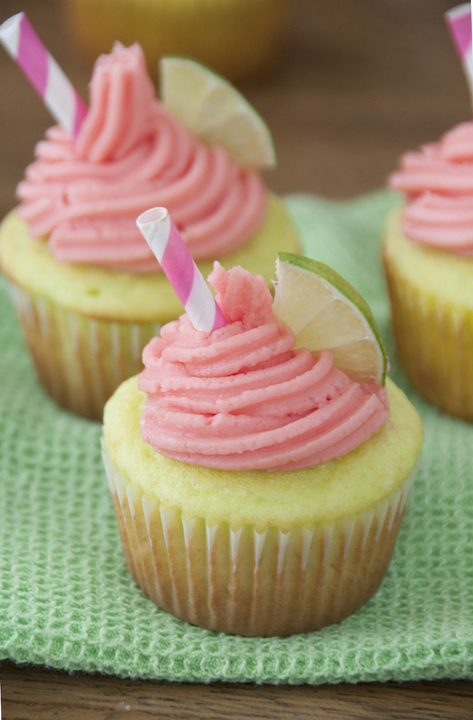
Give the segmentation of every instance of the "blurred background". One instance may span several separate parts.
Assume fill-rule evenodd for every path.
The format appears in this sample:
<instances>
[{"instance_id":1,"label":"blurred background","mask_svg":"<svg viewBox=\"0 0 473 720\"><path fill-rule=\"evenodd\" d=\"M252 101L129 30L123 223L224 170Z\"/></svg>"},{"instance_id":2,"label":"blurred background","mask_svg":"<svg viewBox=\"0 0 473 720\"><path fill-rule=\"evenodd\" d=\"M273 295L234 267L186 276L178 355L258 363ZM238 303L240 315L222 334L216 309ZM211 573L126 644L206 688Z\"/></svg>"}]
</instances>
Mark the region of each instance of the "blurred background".
<instances>
[{"instance_id":1,"label":"blurred background","mask_svg":"<svg viewBox=\"0 0 473 720\"><path fill-rule=\"evenodd\" d=\"M269 187L280 193L300 192L315 193L334 198L346 198L380 188L402 152L437 138L454 124L471 118L471 103L464 75L442 16L454 3L436 0L292 0L287 6L275 0L273 24L265 58L241 61L242 76L235 83L266 120L274 135L279 167L265 174ZM11 59L0 49L0 217L15 204L14 190L33 154L33 147L53 120ZM95 15L89 8L84 28L76 17L82 3L90 7L91 0L0 0L0 22L24 9L40 36L86 101L93 44L84 41L87 24L96 29ZM118 12L124 0L92 0ZM255 15L258 32L267 32ZM249 46L262 42L251 35ZM238 76L238 63L231 71ZM252 0L234 0L243 4ZM132 34L123 39L132 41Z\"/></svg>"}]
</instances>

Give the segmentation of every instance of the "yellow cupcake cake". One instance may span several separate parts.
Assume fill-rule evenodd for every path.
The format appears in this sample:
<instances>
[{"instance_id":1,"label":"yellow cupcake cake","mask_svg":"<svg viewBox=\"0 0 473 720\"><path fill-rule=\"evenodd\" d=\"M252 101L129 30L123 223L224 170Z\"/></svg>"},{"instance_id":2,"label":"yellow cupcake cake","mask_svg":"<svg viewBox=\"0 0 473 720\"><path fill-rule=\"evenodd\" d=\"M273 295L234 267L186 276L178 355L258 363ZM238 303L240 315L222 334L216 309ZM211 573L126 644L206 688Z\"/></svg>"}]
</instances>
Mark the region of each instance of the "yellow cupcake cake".
<instances>
[{"instance_id":1,"label":"yellow cupcake cake","mask_svg":"<svg viewBox=\"0 0 473 720\"><path fill-rule=\"evenodd\" d=\"M206 275L212 267L206 258L219 256L227 268L237 263L263 274L270 285L277 249L298 251L298 236L282 201L267 190L256 168L275 162L269 131L256 113L230 85L194 62L179 59L167 61L163 84L168 103L157 102L139 46L126 49L117 45L112 54L98 59L91 87L91 108L76 142L61 127L52 128L36 149L37 157L17 189L22 205L5 219L0 230L0 268L10 281L21 324L39 376L46 390L59 404L88 418L101 419L104 403L121 381L142 370L141 351L162 326L182 313L182 307L135 224L135 216L153 204L168 203L186 243ZM221 100L218 112L215 103L215 92Z\"/></svg>"},{"instance_id":2,"label":"yellow cupcake cake","mask_svg":"<svg viewBox=\"0 0 473 720\"><path fill-rule=\"evenodd\" d=\"M389 216L383 248L383 257L390 297L396 349L405 372L415 389L430 402L445 412L473 422L473 165L471 161L473 146L473 123L464 123L446 134L439 143L424 146L419 152L406 154L402 159L400 170L390 177L391 186L405 193L407 201Z\"/></svg>"},{"instance_id":3,"label":"yellow cupcake cake","mask_svg":"<svg viewBox=\"0 0 473 720\"><path fill-rule=\"evenodd\" d=\"M263 281L238 267L226 272L218 263L210 278L228 324L210 334L194 330L187 315L165 327L144 351L144 373L123 383L106 405L104 421L104 459L127 564L137 584L157 605L180 618L206 628L244 635L269 636L311 631L339 621L362 606L377 591L389 564L412 484L423 435L421 422L413 406L392 382L385 383L386 355L370 310L351 286L324 265L288 254L280 256L275 306Z\"/></svg>"},{"instance_id":4,"label":"yellow cupcake cake","mask_svg":"<svg viewBox=\"0 0 473 720\"><path fill-rule=\"evenodd\" d=\"M127 45L138 41L146 53L150 72L154 75L159 59L164 55L173 54L191 56L212 67L224 76L234 80L262 73L270 66L279 53L288 19L289 0L144 0L65 0L65 7L71 31L79 47L87 58L92 61L101 53L108 52L114 41L118 40Z\"/></svg>"}]
</instances>

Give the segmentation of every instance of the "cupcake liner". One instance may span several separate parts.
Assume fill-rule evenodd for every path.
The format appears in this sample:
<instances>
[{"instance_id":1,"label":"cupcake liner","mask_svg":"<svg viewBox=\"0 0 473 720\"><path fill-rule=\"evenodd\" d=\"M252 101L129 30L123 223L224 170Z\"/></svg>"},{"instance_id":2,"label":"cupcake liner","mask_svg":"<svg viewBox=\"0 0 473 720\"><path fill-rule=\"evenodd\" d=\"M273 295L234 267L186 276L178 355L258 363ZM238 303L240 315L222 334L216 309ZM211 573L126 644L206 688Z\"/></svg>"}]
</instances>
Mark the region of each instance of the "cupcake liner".
<instances>
[{"instance_id":1,"label":"cupcake liner","mask_svg":"<svg viewBox=\"0 0 473 720\"><path fill-rule=\"evenodd\" d=\"M156 499L151 500L118 471L104 448L103 457L126 561L133 578L147 596L160 607L179 618L209 629L247 636L285 635L312 631L341 620L361 607L377 590L387 570L415 475L416 467L398 488L382 501L350 518L342 518L331 524L317 523L311 528L295 526L287 532L273 525L261 534L250 524L234 530L226 521L209 528L204 518L185 518L180 510L166 508Z\"/></svg>"},{"instance_id":2,"label":"cupcake liner","mask_svg":"<svg viewBox=\"0 0 473 720\"><path fill-rule=\"evenodd\" d=\"M100 320L67 310L45 298L33 295L16 285L10 283L11 293L27 346L31 354L40 381L48 394L61 406L88 419L101 420L105 403L121 382L142 370L141 354L144 347L152 337L160 333L161 324L122 323Z\"/></svg>"},{"instance_id":3,"label":"cupcake liner","mask_svg":"<svg viewBox=\"0 0 473 720\"><path fill-rule=\"evenodd\" d=\"M445 412L473 422L473 312L443 303L433 296L426 294L399 276L393 263L385 255L384 264L391 304L393 328L397 354L407 376L414 388L427 400Z\"/></svg>"},{"instance_id":4,"label":"cupcake liner","mask_svg":"<svg viewBox=\"0 0 473 720\"><path fill-rule=\"evenodd\" d=\"M89 60L94 61L101 53L110 51L114 42L118 40L127 45L138 41L145 52L152 76L155 77L157 64L163 54L179 54L191 56L213 68L230 79L261 73L273 62L280 49L287 20L288 0L151 0L147 2L134 0L64 0L71 30L79 47Z\"/></svg>"}]
</instances>

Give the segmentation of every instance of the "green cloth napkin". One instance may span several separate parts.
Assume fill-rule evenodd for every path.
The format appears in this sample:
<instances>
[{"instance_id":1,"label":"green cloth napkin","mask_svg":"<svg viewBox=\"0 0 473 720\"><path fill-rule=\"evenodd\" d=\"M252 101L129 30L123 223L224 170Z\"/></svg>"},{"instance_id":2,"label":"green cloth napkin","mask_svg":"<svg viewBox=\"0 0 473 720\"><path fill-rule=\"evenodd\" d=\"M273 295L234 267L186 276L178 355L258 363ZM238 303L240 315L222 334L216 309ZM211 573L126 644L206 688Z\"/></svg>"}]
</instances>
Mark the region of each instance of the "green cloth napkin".
<instances>
[{"instance_id":1,"label":"green cloth napkin","mask_svg":"<svg viewBox=\"0 0 473 720\"><path fill-rule=\"evenodd\" d=\"M354 615L340 623L317 632L285 638L251 639L206 631L179 621L153 605L135 585L126 567L100 457L100 426L61 411L45 395L36 382L3 281L0 286L0 503L0 657L70 670L99 671L121 676L186 681L252 681L260 683L324 683L473 677L473 427L438 412L413 393L396 363L392 347L388 308L379 259L379 241L386 213L398 201L394 194L384 191L347 202L336 203L307 196L288 197L288 205L301 232L306 253L333 266L363 294L372 307L390 351L393 379L407 392L418 409L425 426L425 444L419 470L390 569L376 596Z\"/></svg>"}]
</instances>

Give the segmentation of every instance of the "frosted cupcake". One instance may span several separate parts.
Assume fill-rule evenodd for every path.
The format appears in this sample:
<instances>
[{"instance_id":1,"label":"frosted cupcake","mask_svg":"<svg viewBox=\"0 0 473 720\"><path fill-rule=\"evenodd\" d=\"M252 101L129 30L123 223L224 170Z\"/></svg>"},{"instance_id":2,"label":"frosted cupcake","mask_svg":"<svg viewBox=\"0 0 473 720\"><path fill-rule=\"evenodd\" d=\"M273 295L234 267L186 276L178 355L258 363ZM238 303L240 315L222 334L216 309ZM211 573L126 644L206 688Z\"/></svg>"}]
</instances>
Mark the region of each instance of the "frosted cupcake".
<instances>
[{"instance_id":1,"label":"frosted cupcake","mask_svg":"<svg viewBox=\"0 0 473 720\"><path fill-rule=\"evenodd\" d=\"M220 257L229 268L237 262L251 269L259 268L270 283L277 249L298 250L298 237L281 200L268 192L257 169L237 164L222 146L208 147L157 100L138 45L127 49L117 45L112 53L97 60L90 90L91 106L76 142L61 127L53 127L36 149L36 159L17 188L21 205L4 220L0 233L0 267L10 281L23 330L39 376L46 390L59 404L86 417L100 419L105 401L123 380L141 370L141 351L163 324L177 317L183 310L161 269L136 227L134 218L150 205L167 204L187 244L205 274L213 267L206 258Z\"/></svg>"},{"instance_id":2,"label":"frosted cupcake","mask_svg":"<svg viewBox=\"0 0 473 720\"><path fill-rule=\"evenodd\" d=\"M383 249L383 255L391 302L394 332L398 355L406 374L416 390L432 403L444 411L469 421L473 421L473 123L464 123L451 130L437 143L426 145L418 152L408 153L402 157L399 171L390 177L391 186L405 194L405 203L393 212L389 218Z\"/></svg>"},{"instance_id":3,"label":"frosted cupcake","mask_svg":"<svg viewBox=\"0 0 473 720\"><path fill-rule=\"evenodd\" d=\"M274 309L265 281L237 267L228 272L217 264L209 279L228 324L210 334L194 330L187 315L166 326L144 351L144 372L121 385L105 407L104 459L127 564L137 584L156 604L178 617L206 628L244 635L264 636L308 632L339 621L359 608L376 592L388 567L408 497L422 443L422 427L416 411L393 382L384 383L386 360L371 313L356 291L326 266L289 255L281 256ZM332 349L310 352L320 342L333 342ZM296 335L283 319L299 321ZM300 306L286 304L298 295Z\"/></svg>"},{"instance_id":4,"label":"frosted cupcake","mask_svg":"<svg viewBox=\"0 0 473 720\"><path fill-rule=\"evenodd\" d=\"M114 41L119 40L127 45L139 41L145 52L150 70L154 74L159 58L167 54L191 55L233 80L261 73L273 62L280 49L288 17L289 0L150 0L143 2L136 0L64 0L71 31L84 55L92 61L101 53L108 51Z\"/></svg>"}]
</instances>

